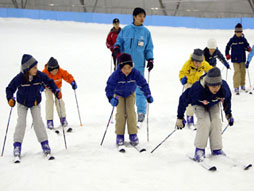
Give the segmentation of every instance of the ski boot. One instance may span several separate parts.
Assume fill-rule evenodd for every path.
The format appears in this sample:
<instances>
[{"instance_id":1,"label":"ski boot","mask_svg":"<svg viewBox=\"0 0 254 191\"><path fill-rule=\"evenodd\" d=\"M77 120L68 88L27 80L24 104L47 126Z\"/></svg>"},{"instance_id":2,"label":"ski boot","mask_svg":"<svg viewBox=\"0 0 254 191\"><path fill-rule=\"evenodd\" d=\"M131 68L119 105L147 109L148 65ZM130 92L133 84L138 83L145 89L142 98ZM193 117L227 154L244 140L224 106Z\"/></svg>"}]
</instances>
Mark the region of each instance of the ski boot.
<instances>
[{"instance_id":1,"label":"ski boot","mask_svg":"<svg viewBox=\"0 0 254 191\"><path fill-rule=\"evenodd\" d=\"M143 122L145 118L145 114L141 113L138 113L138 122L142 122L141 123Z\"/></svg>"},{"instance_id":2,"label":"ski boot","mask_svg":"<svg viewBox=\"0 0 254 191\"><path fill-rule=\"evenodd\" d=\"M116 142L117 146L121 146L124 145L124 135L117 135L116 140Z\"/></svg>"},{"instance_id":3,"label":"ski boot","mask_svg":"<svg viewBox=\"0 0 254 191\"><path fill-rule=\"evenodd\" d=\"M197 162L202 162L200 161L204 160L205 156L205 149L202 149L196 148L195 152L195 156L194 157Z\"/></svg>"},{"instance_id":4,"label":"ski boot","mask_svg":"<svg viewBox=\"0 0 254 191\"><path fill-rule=\"evenodd\" d=\"M246 89L244 85L242 87L241 85L241 90L246 91Z\"/></svg>"},{"instance_id":5,"label":"ski boot","mask_svg":"<svg viewBox=\"0 0 254 191\"><path fill-rule=\"evenodd\" d=\"M51 150L48 143L48 140L41 142L42 150L43 148L43 153L46 154L46 155L51 153Z\"/></svg>"},{"instance_id":6,"label":"ski boot","mask_svg":"<svg viewBox=\"0 0 254 191\"><path fill-rule=\"evenodd\" d=\"M54 125L53 120L47 120L47 128L51 130L54 129Z\"/></svg>"},{"instance_id":7,"label":"ski boot","mask_svg":"<svg viewBox=\"0 0 254 191\"><path fill-rule=\"evenodd\" d=\"M223 149L219 149L217 150L212 150L212 155L216 155L214 156L218 155L222 155L226 156L226 154L221 150Z\"/></svg>"},{"instance_id":8,"label":"ski boot","mask_svg":"<svg viewBox=\"0 0 254 191\"><path fill-rule=\"evenodd\" d=\"M139 144L139 140L137 134L130 134L129 136L130 144L134 145L135 146Z\"/></svg>"},{"instance_id":9,"label":"ski boot","mask_svg":"<svg viewBox=\"0 0 254 191\"><path fill-rule=\"evenodd\" d=\"M13 147L14 145L14 149L13 153L14 157L20 157L21 153L21 143L19 142L14 142Z\"/></svg>"},{"instance_id":10,"label":"ski boot","mask_svg":"<svg viewBox=\"0 0 254 191\"><path fill-rule=\"evenodd\" d=\"M235 88L234 90L236 95L240 95L239 88Z\"/></svg>"},{"instance_id":11,"label":"ski boot","mask_svg":"<svg viewBox=\"0 0 254 191\"><path fill-rule=\"evenodd\" d=\"M68 125L66 118L67 117L61 117L60 120L61 124L63 127L67 127Z\"/></svg>"},{"instance_id":12,"label":"ski boot","mask_svg":"<svg viewBox=\"0 0 254 191\"><path fill-rule=\"evenodd\" d=\"M194 116L187 116L187 124L188 128L192 128L190 127L194 126Z\"/></svg>"}]
</instances>

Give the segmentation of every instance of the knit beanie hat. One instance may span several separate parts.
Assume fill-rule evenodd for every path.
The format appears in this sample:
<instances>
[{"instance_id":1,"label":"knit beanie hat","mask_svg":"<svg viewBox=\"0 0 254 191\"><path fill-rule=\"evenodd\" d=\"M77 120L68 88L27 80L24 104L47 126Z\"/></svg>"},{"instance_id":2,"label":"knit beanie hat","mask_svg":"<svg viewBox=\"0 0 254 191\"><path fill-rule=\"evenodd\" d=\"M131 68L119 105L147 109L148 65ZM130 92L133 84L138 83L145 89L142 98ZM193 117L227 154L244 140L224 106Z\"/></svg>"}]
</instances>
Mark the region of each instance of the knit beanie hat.
<instances>
[{"instance_id":1,"label":"knit beanie hat","mask_svg":"<svg viewBox=\"0 0 254 191\"><path fill-rule=\"evenodd\" d=\"M58 62L55 58L51 57L48 62L47 67L47 69L49 72L55 70L53 69L58 69L59 67Z\"/></svg>"},{"instance_id":2,"label":"knit beanie hat","mask_svg":"<svg viewBox=\"0 0 254 191\"><path fill-rule=\"evenodd\" d=\"M113 19L113 23L112 21L113 25L115 23L120 23L119 19L117 18Z\"/></svg>"},{"instance_id":3,"label":"knit beanie hat","mask_svg":"<svg viewBox=\"0 0 254 191\"><path fill-rule=\"evenodd\" d=\"M210 49L216 49L217 47L217 43L215 39L209 39L207 43L207 48Z\"/></svg>"},{"instance_id":4,"label":"knit beanie hat","mask_svg":"<svg viewBox=\"0 0 254 191\"><path fill-rule=\"evenodd\" d=\"M220 69L216 67L215 67L211 69L210 69L205 77L205 84L208 86L215 86L220 85L222 84L222 80L221 73Z\"/></svg>"},{"instance_id":5,"label":"knit beanie hat","mask_svg":"<svg viewBox=\"0 0 254 191\"><path fill-rule=\"evenodd\" d=\"M146 13L144 9L139 7L136 7L133 11L133 16L137 16L138 14L143 13L146 17Z\"/></svg>"},{"instance_id":6,"label":"knit beanie hat","mask_svg":"<svg viewBox=\"0 0 254 191\"><path fill-rule=\"evenodd\" d=\"M242 26L241 22L240 24L239 22L235 27L235 32L242 32L243 31Z\"/></svg>"},{"instance_id":7,"label":"knit beanie hat","mask_svg":"<svg viewBox=\"0 0 254 191\"><path fill-rule=\"evenodd\" d=\"M37 60L34 59L31 55L25 54L24 54L22 58L21 65L21 72L24 73L28 72L31 68L32 68L38 63Z\"/></svg>"},{"instance_id":8,"label":"knit beanie hat","mask_svg":"<svg viewBox=\"0 0 254 191\"><path fill-rule=\"evenodd\" d=\"M194 49L194 51L191 58L193 62L194 61L201 62L203 61L203 51L200 49Z\"/></svg>"},{"instance_id":9,"label":"knit beanie hat","mask_svg":"<svg viewBox=\"0 0 254 191\"><path fill-rule=\"evenodd\" d=\"M129 65L132 67L133 67L133 63L131 55L127 54L128 53L125 53L121 54L121 55L118 59L119 65L121 69L125 66L124 65L128 64Z\"/></svg>"}]
</instances>

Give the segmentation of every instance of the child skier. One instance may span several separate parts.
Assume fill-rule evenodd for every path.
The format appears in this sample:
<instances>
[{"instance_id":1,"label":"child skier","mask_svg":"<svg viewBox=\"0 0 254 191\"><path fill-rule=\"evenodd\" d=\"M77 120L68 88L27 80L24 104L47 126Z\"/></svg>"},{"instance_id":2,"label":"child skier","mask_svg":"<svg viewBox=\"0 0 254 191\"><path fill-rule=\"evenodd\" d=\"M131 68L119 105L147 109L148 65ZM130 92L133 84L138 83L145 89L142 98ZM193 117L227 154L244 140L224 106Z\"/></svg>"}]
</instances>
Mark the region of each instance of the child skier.
<instances>
[{"instance_id":1,"label":"child skier","mask_svg":"<svg viewBox=\"0 0 254 191\"><path fill-rule=\"evenodd\" d=\"M204 73L204 72L207 73L212 67L209 63L205 61L203 55L203 51L200 49L194 49L194 51L191 55L188 61L186 61L179 73L179 78L181 82L184 87L184 89L190 88ZM186 111L187 117L187 121L188 127L190 127L194 125L194 119L193 115L194 113L193 109L191 105L189 105Z\"/></svg>"},{"instance_id":2,"label":"child skier","mask_svg":"<svg viewBox=\"0 0 254 191\"><path fill-rule=\"evenodd\" d=\"M62 84L62 79L71 84L73 90L77 89L77 85L72 75L67 72L67 71L60 68L58 62L55 58L51 57L48 62L45 66L44 70L42 72L46 74L47 74L50 79L53 79L56 84L58 89L61 90ZM46 114L47 126L50 130L54 128L53 118L54 104L53 92L47 86L45 90L46 100ZM59 101L55 99L55 103L58 114L61 124L63 127L67 127L68 125L66 118L66 114L65 105L63 100L62 97ZM60 114L59 102L60 101L61 112ZM67 131L71 131L70 127Z\"/></svg>"},{"instance_id":3,"label":"child skier","mask_svg":"<svg viewBox=\"0 0 254 191\"><path fill-rule=\"evenodd\" d=\"M153 51L153 44L151 34L149 30L143 25L146 17L146 13L144 9L137 6L133 11L133 23L124 27L119 34L115 43L114 48L113 55L117 56L121 53L127 53L131 55L133 60L135 64L135 68L140 72L142 76L144 76L145 64L147 60L147 66L149 73L153 68L154 64ZM138 122L143 122L145 118L146 110L146 99L142 91L138 87L136 91L136 101L138 116Z\"/></svg>"},{"instance_id":4,"label":"child skier","mask_svg":"<svg viewBox=\"0 0 254 191\"><path fill-rule=\"evenodd\" d=\"M222 80L220 71L217 67L213 67L215 68L210 69L207 74L200 78L200 80L194 83L192 87L188 89L181 95L179 100L177 120L176 125L178 129L182 129L184 126L184 113L186 108L190 103L195 109L195 114L197 117L197 130L194 144L196 148L195 153L195 160L199 162L205 157L205 149L207 145L208 137L210 140L210 147L213 155L218 155L225 154L222 150L222 142L221 129L222 125L220 117L220 107L219 105L222 101L227 120L230 126L232 126L234 122L232 115L231 108L231 92L228 85L226 81Z\"/></svg>"},{"instance_id":5,"label":"child skier","mask_svg":"<svg viewBox=\"0 0 254 191\"><path fill-rule=\"evenodd\" d=\"M110 49L111 52L113 52L115 42L116 42L117 37L121 30L121 27L119 26L120 22L118 18L115 18L113 21L113 27L110 31L107 37L106 41L106 45L108 49ZM112 54L114 65L114 69L115 71L117 67L116 64L116 56Z\"/></svg>"},{"instance_id":6,"label":"child skier","mask_svg":"<svg viewBox=\"0 0 254 191\"><path fill-rule=\"evenodd\" d=\"M240 94L240 90L239 88L240 86L242 90L245 90L245 81L246 71L245 67L246 57L245 51L251 52L251 49L249 45L249 44L244 36L242 32L243 32L242 26L239 22L235 27L235 35L231 38L227 44L225 52L227 60L231 59L232 64L233 62L234 72L233 80L234 86L234 90L237 96L238 95ZM231 48L231 56L229 52Z\"/></svg>"},{"instance_id":7,"label":"child skier","mask_svg":"<svg viewBox=\"0 0 254 191\"><path fill-rule=\"evenodd\" d=\"M26 118L28 109L30 109L32 116L34 129L38 140L41 144L43 151L47 155L51 153L51 150L48 143L48 139L45 127L42 120L41 113L40 105L41 99L41 94L40 90L42 83L46 84L59 100L61 98L61 94L53 80L49 79L48 76L41 72L37 68L37 61L30 55L24 54L22 58L21 64L21 72L15 77L11 81L6 89L6 95L8 103L11 107L14 107L16 102L13 96L17 89L17 108L18 116L17 123L14 134L14 156L19 158L21 154L21 147L23 140L25 132L26 124Z\"/></svg>"},{"instance_id":8,"label":"child skier","mask_svg":"<svg viewBox=\"0 0 254 191\"><path fill-rule=\"evenodd\" d=\"M220 51L217 46L217 43L215 39L209 39L207 43L207 47L204 49L204 53L205 59L211 66L215 67L217 64L217 59L215 58L218 58L224 65L227 69L230 69L230 65L228 63L225 58Z\"/></svg>"},{"instance_id":9,"label":"child skier","mask_svg":"<svg viewBox=\"0 0 254 191\"><path fill-rule=\"evenodd\" d=\"M107 81L107 85L105 91L106 91L106 95L109 101L113 107L117 106L115 132L117 136L116 139L116 145L120 146L124 145L125 125L127 120L127 123L130 143L136 146L139 142L137 134L137 125L135 107L135 101L136 93L135 93L137 85L139 86L146 97L148 103L153 103L153 98L150 91L149 86L144 78L137 69L134 68L132 59L129 54L123 53L119 58L119 65L116 71L114 71Z\"/></svg>"}]
</instances>

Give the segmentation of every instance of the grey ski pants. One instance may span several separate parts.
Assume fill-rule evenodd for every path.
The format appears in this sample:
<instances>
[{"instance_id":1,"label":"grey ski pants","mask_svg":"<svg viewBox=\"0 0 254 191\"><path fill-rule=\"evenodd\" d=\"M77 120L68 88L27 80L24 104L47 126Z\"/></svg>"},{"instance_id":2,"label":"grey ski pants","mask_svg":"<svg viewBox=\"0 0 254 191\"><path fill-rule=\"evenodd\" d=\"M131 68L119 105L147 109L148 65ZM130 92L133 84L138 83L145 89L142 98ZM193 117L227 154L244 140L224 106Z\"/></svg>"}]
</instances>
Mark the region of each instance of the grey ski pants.
<instances>
[{"instance_id":1,"label":"grey ski pants","mask_svg":"<svg viewBox=\"0 0 254 191\"><path fill-rule=\"evenodd\" d=\"M222 140L221 131L222 125L220 115L220 108L219 103L210 108L208 111L203 107L201 106L194 106L195 110L195 114L197 118L197 130L194 144L197 148L204 149L205 149L207 145L208 139L210 140L210 146L211 150L223 149L222 148Z\"/></svg>"},{"instance_id":2,"label":"grey ski pants","mask_svg":"<svg viewBox=\"0 0 254 191\"><path fill-rule=\"evenodd\" d=\"M43 123L41 115L41 110L40 105L38 105L30 108L31 113L33 120L33 124L34 130L36 134L37 138L40 143L46 140L48 140L48 135L47 137L46 129ZM29 108L21 104L17 104L17 112L18 114L17 123L14 134L14 142L18 142L22 143L24 138L26 126L26 122L27 112Z\"/></svg>"}]
</instances>

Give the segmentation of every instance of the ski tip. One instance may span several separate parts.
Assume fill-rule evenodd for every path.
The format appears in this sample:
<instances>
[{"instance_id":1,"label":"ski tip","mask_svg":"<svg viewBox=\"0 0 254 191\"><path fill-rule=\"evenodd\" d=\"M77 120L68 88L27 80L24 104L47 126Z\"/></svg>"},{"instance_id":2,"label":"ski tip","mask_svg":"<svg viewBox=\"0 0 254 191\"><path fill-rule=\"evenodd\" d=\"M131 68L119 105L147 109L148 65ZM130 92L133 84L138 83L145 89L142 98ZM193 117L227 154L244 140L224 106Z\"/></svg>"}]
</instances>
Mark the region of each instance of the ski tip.
<instances>
[{"instance_id":1,"label":"ski tip","mask_svg":"<svg viewBox=\"0 0 254 191\"><path fill-rule=\"evenodd\" d=\"M68 132L72 132L73 129L72 128L68 128L67 131Z\"/></svg>"},{"instance_id":2,"label":"ski tip","mask_svg":"<svg viewBox=\"0 0 254 191\"><path fill-rule=\"evenodd\" d=\"M53 156L51 156L47 159L50 160L55 160L55 157Z\"/></svg>"},{"instance_id":3,"label":"ski tip","mask_svg":"<svg viewBox=\"0 0 254 191\"><path fill-rule=\"evenodd\" d=\"M252 167L252 164L248 164L248 165L244 167L244 170L247 170Z\"/></svg>"},{"instance_id":4,"label":"ski tip","mask_svg":"<svg viewBox=\"0 0 254 191\"><path fill-rule=\"evenodd\" d=\"M144 148L140 150L140 153L145 152L146 152L146 149Z\"/></svg>"},{"instance_id":5,"label":"ski tip","mask_svg":"<svg viewBox=\"0 0 254 191\"><path fill-rule=\"evenodd\" d=\"M207 170L211 171L216 171L218 169L214 166L213 166Z\"/></svg>"}]
</instances>

